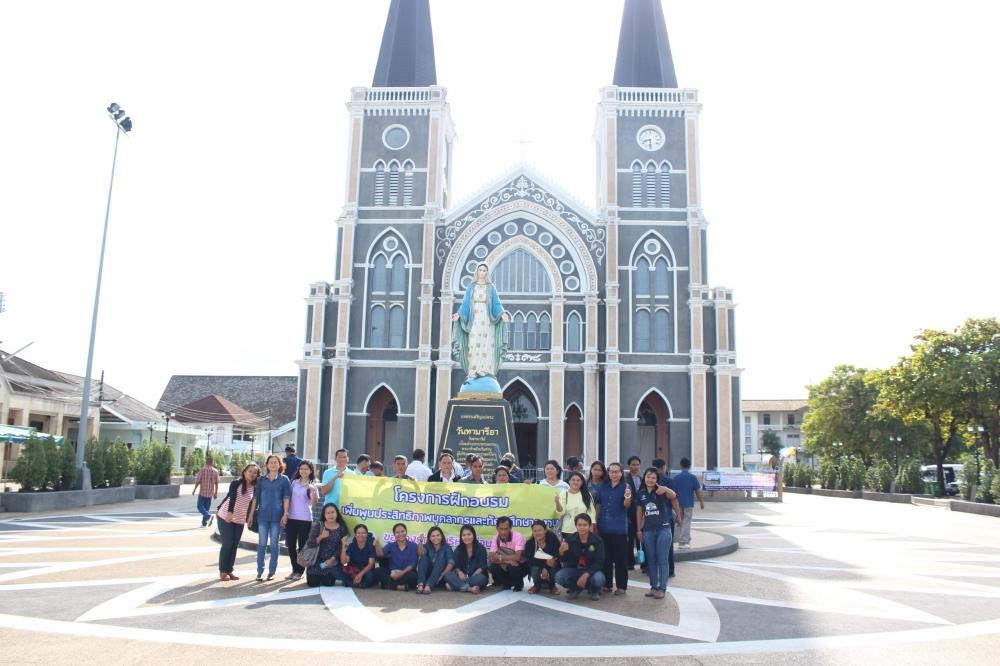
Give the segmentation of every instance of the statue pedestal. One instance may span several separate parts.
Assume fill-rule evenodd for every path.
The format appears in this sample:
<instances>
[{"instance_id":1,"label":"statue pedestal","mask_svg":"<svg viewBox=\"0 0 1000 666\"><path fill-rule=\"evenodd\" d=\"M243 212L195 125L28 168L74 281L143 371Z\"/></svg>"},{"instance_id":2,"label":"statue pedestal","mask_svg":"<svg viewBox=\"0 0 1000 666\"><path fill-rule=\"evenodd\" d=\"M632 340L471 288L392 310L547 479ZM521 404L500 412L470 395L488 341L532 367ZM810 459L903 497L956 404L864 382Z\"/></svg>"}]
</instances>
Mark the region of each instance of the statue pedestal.
<instances>
[{"instance_id":1,"label":"statue pedestal","mask_svg":"<svg viewBox=\"0 0 1000 666\"><path fill-rule=\"evenodd\" d=\"M509 403L502 398L502 394L461 392L459 396L449 401L446 408L444 426L439 448L449 448L454 451L459 463L465 466L465 456L470 453L478 455L484 460L484 476L490 480L502 454L509 452L517 459L511 408Z\"/></svg>"}]
</instances>

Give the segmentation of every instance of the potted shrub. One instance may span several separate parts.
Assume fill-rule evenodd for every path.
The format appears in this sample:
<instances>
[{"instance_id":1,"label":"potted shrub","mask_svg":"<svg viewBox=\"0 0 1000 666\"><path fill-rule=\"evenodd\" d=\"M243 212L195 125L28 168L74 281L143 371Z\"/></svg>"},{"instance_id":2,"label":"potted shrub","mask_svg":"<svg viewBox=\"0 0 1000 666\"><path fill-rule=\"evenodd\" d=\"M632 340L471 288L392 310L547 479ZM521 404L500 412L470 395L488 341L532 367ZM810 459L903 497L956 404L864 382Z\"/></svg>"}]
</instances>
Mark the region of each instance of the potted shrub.
<instances>
[{"instance_id":1,"label":"potted shrub","mask_svg":"<svg viewBox=\"0 0 1000 666\"><path fill-rule=\"evenodd\" d=\"M175 497L179 496L180 486L169 482L173 465L173 453L169 446L157 441L152 441L142 448L133 452L133 473L136 484L136 497L140 499L159 499Z\"/></svg>"}]
</instances>

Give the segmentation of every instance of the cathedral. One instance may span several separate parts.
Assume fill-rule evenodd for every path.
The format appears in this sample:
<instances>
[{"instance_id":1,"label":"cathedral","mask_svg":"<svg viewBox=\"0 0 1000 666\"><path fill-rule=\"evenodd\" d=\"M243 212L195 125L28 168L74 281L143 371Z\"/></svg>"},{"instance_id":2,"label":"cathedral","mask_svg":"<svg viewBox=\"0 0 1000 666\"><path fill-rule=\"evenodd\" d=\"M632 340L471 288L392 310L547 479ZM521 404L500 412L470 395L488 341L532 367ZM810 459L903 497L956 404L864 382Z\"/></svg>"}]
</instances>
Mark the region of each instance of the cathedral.
<instances>
[{"instance_id":1,"label":"cathedral","mask_svg":"<svg viewBox=\"0 0 1000 666\"><path fill-rule=\"evenodd\" d=\"M674 470L685 456L696 470L739 468L740 371L736 363L732 290L708 286L706 229L699 180L699 105L695 88L678 88L660 0L625 0L612 84L599 90L595 136L598 174L595 209L568 199L558 187L522 164L467 202L453 202L450 189L454 132L446 88L438 85L428 0L392 0L372 85L350 90L346 201L337 224L336 269L331 281L313 283L308 290L304 350L298 365L297 441L300 454L325 463L341 447L385 461L419 447L433 454L440 440L445 407L465 378L452 356L452 317L478 263L486 262L509 317L507 353L497 379L512 410L519 463L528 467L573 456L622 462L635 453L646 463L659 456Z\"/></svg>"}]
</instances>

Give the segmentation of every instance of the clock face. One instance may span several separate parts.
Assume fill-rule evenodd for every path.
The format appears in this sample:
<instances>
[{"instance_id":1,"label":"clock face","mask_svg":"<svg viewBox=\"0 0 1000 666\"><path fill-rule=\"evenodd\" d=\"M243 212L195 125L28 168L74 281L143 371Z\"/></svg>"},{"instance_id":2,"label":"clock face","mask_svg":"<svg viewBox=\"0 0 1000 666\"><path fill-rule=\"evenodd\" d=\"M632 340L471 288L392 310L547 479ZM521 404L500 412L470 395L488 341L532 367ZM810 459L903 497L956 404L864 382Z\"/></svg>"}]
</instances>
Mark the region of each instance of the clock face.
<instances>
[{"instance_id":1,"label":"clock face","mask_svg":"<svg viewBox=\"0 0 1000 666\"><path fill-rule=\"evenodd\" d=\"M394 125L387 128L383 134L383 142L385 146L393 150L399 150L406 146L409 140L409 132L403 125Z\"/></svg>"},{"instance_id":2,"label":"clock face","mask_svg":"<svg viewBox=\"0 0 1000 666\"><path fill-rule=\"evenodd\" d=\"M639 144L644 150L651 151L657 150L663 146L665 141L665 137L663 131L658 127L652 125L648 125L641 128L637 134L637 140Z\"/></svg>"}]
</instances>

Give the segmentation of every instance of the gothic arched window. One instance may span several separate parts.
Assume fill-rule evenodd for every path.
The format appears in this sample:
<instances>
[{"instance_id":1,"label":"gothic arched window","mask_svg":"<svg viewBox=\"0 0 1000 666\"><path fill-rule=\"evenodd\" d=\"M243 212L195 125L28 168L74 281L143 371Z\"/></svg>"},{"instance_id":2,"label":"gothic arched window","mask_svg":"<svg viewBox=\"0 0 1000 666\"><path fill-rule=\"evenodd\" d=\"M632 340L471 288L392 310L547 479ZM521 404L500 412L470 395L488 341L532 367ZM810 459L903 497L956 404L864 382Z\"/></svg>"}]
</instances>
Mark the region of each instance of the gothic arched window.
<instances>
[{"instance_id":1,"label":"gothic arched window","mask_svg":"<svg viewBox=\"0 0 1000 666\"><path fill-rule=\"evenodd\" d=\"M654 163L650 162L646 165L645 184L645 207L656 207L657 203L657 192L656 188L657 170Z\"/></svg>"},{"instance_id":2,"label":"gothic arched window","mask_svg":"<svg viewBox=\"0 0 1000 666\"><path fill-rule=\"evenodd\" d=\"M669 271L666 259L661 257L655 261L654 278L654 289L653 293L658 296L664 296L669 294Z\"/></svg>"},{"instance_id":3,"label":"gothic arched window","mask_svg":"<svg viewBox=\"0 0 1000 666\"><path fill-rule=\"evenodd\" d=\"M375 305L371 308L370 319L370 324L369 347L385 347L385 308L381 305Z\"/></svg>"},{"instance_id":4,"label":"gothic arched window","mask_svg":"<svg viewBox=\"0 0 1000 666\"><path fill-rule=\"evenodd\" d=\"M644 257L637 262L635 269L635 294L639 296L648 296L650 293L650 262Z\"/></svg>"},{"instance_id":5,"label":"gothic arched window","mask_svg":"<svg viewBox=\"0 0 1000 666\"><path fill-rule=\"evenodd\" d=\"M401 305L397 305L390 308L389 319L389 342L388 346L392 348L404 348L404 310Z\"/></svg>"},{"instance_id":6,"label":"gothic arched window","mask_svg":"<svg viewBox=\"0 0 1000 666\"><path fill-rule=\"evenodd\" d=\"M538 327L538 323L536 315L533 313L529 313L526 318L525 327L525 349L530 350L534 350L538 349L537 343Z\"/></svg>"},{"instance_id":7,"label":"gothic arched window","mask_svg":"<svg viewBox=\"0 0 1000 666\"><path fill-rule=\"evenodd\" d=\"M387 260L384 254L378 254L373 263L371 283L373 293L385 293L387 290Z\"/></svg>"},{"instance_id":8,"label":"gothic arched window","mask_svg":"<svg viewBox=\"0 0 1000 666\"><path fill-rule=\"evenodd\" d=\"M641 163L634 161L631 168L632 207L642 207L643 203L642 192L643 180Z\"/></svg>"},{"instance_id":9,"label":"gothic arched window","mask_svg":"<svg viewBox=\"0 0 1000 666\"><path fill-rule=\"evenodd\" d=\"M669 322L669 313L664 307L655 311L653 323L654 351L664 353L670 351L672 332Z\"/></svg>"},{"instance_id":10,"label":"gothic arched window","mask_svg":"<svg viewBox=\"0 0 1000 666\"><path fill-rule=\"evenodd\" d=\"M388 187L388 206L399 206L399 174L400 168L399 163L394 160L389 163L388 172L389 170Z\"/></svg>"},{"instance_id":11,"label":"gothic arched window","mask_svg":"<svg viewBox=\"0 0 1000 666\"><path fill-rule=\"evenodd\" d=\"M534 293L551 294L553 290L551 281L545 267L537 257L525 249L518 247L503 257L492 271L492 280L501 294L519 293L517 294Z\"/></svg>"},{"instance_id":12,"label":"gothic arched window","mask_svg":"<svg viewBox=\"0 0 1000 666\"><path fill-rule=\"evenodd\" d=\"M551 347L551 321L548 313L542 313L539 318L539 350L549 350Z\"/></svg>"},{"instance_id":13,"label":"gothic arched window","mask_svg":"<svg viewBox=\"0 0 1000 666\"><path fill-rule=\"evenodd\" d=\"M511 349L516 350L520 350L524 349L524 332L525 324L523 314L519 313L514 315L512 323L513 337L513 342L511 345Z\"/></svg>"},{"instance_id":14,"label":"gothic arched window","mask_svg":"<svg viewBox=\"0 0 1000 666\"><path fill-rule=\"evenodd\" d=\"M413 179L414 165L412 161L407 160L403 165L403 178L402 201L402 206L411 206L413 199Z\"/></svg>"},{"instance_id":15,"label":"gothic arched window","mask_svg":"<svg viewBox=\"0 0 1000 666\"><path fill-rule=\"evenodd\" d=\"M582 344L581 335L582 331L581 320L579 316L576 312L571 312L566 321L566 350L569 352L580 352L582 349Z\"/></svg>"},{"instance_id":16,"label":"gothic arched window","mask_svg":"<svg viewBox=\"0 0 1000 666\"><path fill-rule=\"evenodd\" d=\"M649 310L642 309L635 313L636 347L635 352L650 352L650 332L651 326Z\"/></svg>"},{"instance_id":17,"label":"gothic arched window","mask_svg":"<svg viewBox=\"0 0 1000 666\"><path fill-rule=\"evenodd\" d=\"M660 164L659 177L659 190L658 194L659 204L662 207L670 207L670 194L671 182L670 165L666 161Z\"/></svg>"},{"instance_id":18,"label":"gothic arched window","mask_svg":"<svg viewBox=\"0 0 1000 666\"><path fill-rule=\"evenodd\" d=\"M377 161L375 165L373 201L373 205L382 207L385 203L385 164L381 161Z\"/></svg>"},{"instance_id":19,"label":"gothic arched window","mask_svg":"<svg viewBox=\"0 0 1000 666\"><path fill-rule=\"evenodd\" d=\"M393 258L391 272L391 292L394 294L400 294L406 292L406 275L405 260L402 254L398 254Z\"/></svg>"}]
</instances>

